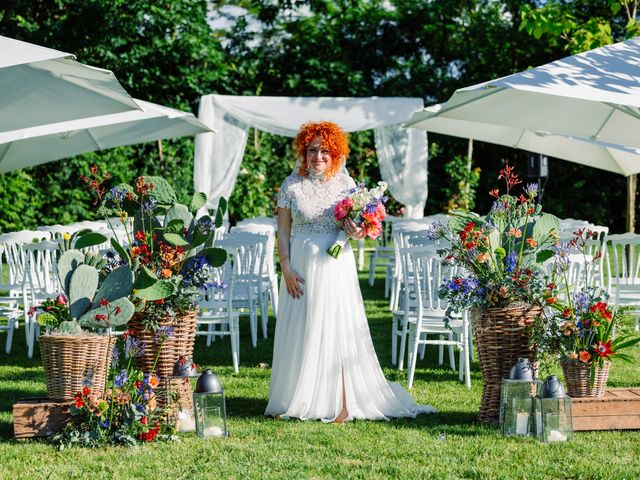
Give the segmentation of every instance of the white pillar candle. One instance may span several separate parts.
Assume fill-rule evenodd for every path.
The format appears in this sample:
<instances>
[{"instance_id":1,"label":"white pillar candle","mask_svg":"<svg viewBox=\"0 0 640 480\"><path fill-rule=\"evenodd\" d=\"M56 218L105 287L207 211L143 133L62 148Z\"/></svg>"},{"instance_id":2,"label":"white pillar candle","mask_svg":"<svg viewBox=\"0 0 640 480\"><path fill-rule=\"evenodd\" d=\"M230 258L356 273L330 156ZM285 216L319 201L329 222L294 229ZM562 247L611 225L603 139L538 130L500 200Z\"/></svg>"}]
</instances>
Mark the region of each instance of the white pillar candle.
<instances>
[{"instance_id":1,"label":"white pillar candle","mask_svg":"<svg viewBox=\"0 0 640 480\"><path fill-rule=\"evenodd\" d=\"M547 439L550 442L557 442L566 441L566 436L562 434L563 433L558 430L550 430Z\"/></svg>"},{"instance_id":2,"label":"white pillar candle","mask_svg":"<svg viewBox=\"0 0 640 480\"><path fill-rule=\"evenodd\" d=\"M525 412L517 413L516 420L516 434L521 435L527 435L528 431L529 414Z\"/></svg>"},{"instance_id":3,"label":"white pillar candle","mask_svg":"<svg viewBox=\"0 0 640 480\"><path fill-rule=\"evenodd\" d=\"M221 428L216 426L211 426L213 427L208 427L204 429L204 436L207 437L220 437L224 434Z\"/></svg>"}]
</instances>

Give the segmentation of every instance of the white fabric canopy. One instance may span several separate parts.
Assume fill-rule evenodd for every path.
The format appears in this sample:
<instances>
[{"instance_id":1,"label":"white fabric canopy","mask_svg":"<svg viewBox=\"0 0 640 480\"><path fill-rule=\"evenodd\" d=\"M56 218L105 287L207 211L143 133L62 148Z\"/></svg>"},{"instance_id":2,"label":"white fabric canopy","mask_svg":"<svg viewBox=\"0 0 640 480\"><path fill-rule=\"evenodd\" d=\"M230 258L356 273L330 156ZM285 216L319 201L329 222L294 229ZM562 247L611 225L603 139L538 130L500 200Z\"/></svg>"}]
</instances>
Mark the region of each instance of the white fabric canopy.
<instances>
[{"instance_id":1,"label":"white fabric canopy","mask_svg":"<svg viewBox=\"0 0 640 480\"><path fill-rule=\"evenodd\" d=\"M457 90L435 115L452 119L514 127L533 132L551 133L636 148L640 148L640 36L620 43L609 45L569 57L535 68L498 79Z\"/></svg>"},{"instance_id":2,"label":"white fabric canopy","mask_svg":"<svg viewBox=\"0 0 640 480\"><path fill-rule=\"evenodd\" d=\"M200 99L199 117L202 122L218 131L220 135L204 134L197 136L194 171L194 190L206 192L209 199L207 206L212 209L220 196L229 197L234 187L246 144L248 128L254 128L274 134L291 137L295 136L301 124L311 121L333 121L349 132L376 128L376 145L383 180L388 183L391 194L399 201L405 203L408 212L417 217L422 217L427 194L427 145L425 132L409 132L401 125L424 106L420 98L358 98L274 97L255 97L208 95Z\"/></svg>"},{"instance_id":3,"label":"white fabric canopy","mask_svg":"<svg viewBox=\"0 0 640 480\"><path fill-rule=\"evenodd\" d=\"M545 132L533 132L522 128L461 120L444 116L433 116L442 109L442 103L425 108L423 112L417 112L406 124L412 127L427 130L425 131L488 142L542 154L627 176L636 173L640 173L640 150L638 149L573 137L552 134Z\"/></svg>"},{"instance_id":4,"label":"white fabric canopy","mask_svg":"<svg viewBox=\"0 0 640 480\"><path fill-rule=\"evenodd\" d=\"M2 132L99 115L103 115L139 109L138 105L120 85L111 71L88 66L75 61L74 56L67 53L0 36L0 132Z\"/></svg>"},{"instance_id":5,"label":"white fabric canopy","mask_svg":"<svg viewBox=\"0 0 640 480\"><path fill-rule=\"evenodd\" d=\"M192 114L144 101L136 100L142 109L45 125L6 132L0 132L0 173L28 167L87 152L113 147L201 133L211 131Z\"/></svg>"}]
</instances>

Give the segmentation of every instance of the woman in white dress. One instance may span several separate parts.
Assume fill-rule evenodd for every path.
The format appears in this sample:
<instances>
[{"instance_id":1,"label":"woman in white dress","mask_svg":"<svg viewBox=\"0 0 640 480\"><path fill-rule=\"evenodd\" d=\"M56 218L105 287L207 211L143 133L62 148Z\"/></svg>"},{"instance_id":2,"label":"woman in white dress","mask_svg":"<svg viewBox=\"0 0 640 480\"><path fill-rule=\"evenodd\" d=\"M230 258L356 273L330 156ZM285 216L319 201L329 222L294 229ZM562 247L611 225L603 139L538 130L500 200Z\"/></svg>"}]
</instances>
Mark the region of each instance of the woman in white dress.
<instances>
[{"instance_id":1,"label":"woman in white dress","mask_svg":"<svg viewBox=\"0 0 640 480\"><path fill-rule=\"evenodd\" d=\"M265 414L285 418L316 419L338 423L353 419L387 419L391 417L414 417L418 414L436 412L432 407L417 405L411 395L398 384L386 382L372 343L351 247L347 245L336 260L325 251L335 240L338 232L342 227L350 238L359 239L364 237L363 229L350 220L340 223L334 219L334 207L356 185L343 168L349 150L347 136L338 125L329 122L307 123L301 127L294 144L300 159L298 169L283 181L278 200L278 248L283 277L276 326L269 401Z\"/></svg>"}]
</instances>

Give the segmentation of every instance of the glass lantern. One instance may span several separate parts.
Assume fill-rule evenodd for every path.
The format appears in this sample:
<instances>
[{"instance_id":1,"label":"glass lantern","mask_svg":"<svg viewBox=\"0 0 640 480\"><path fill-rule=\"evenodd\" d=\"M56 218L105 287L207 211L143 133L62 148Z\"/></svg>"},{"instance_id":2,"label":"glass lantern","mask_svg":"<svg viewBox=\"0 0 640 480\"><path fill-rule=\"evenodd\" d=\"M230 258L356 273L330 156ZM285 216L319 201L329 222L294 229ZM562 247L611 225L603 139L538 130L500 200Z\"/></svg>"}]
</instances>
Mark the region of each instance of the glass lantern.
<instances>
[{"instance_id":1,"label":"glass lantern","mask_svg":"<svg viewBox=\"0 0 640 480\"><path fill-rule=\"evenodd\" d=\"M228 436L226 414L225 395L218 378L210 369L206 369L198 379L193 397L196 431L199 438L218 437L226 438Z\"/></svg>"},{"instance_id":2,"label":"glass lantern","mask_svg":"<svg viewBox=\"0 0 640 480\"><path fill-rule=\"evenodd\" d=\"M517 362L512 368L508 379L502 379L501 390L500 419L501 433L506 436L521 436L534 435L535 431L533 422L534 416L534 402L535 396L542 383L534 378L534 372L530 362L527 358L518 358Z\"/></svg>"},{"instance_id":3,"label":"glass lantern","mask_svg":"<svg viewBox=\"0 0 640 480\"><path fill-rule=\"evenodd\" d=\"M198 376L197 370L195 365L188 356L181 356L174 366L172 381L178 383L180 392L178 404L174 407L174 412L176 419L176 428L178 432L192 432L196 431L193 400L190 379ZM189 392L187 397L186 392Z\"/></svg>"},{"instance_id":4,"label":"glass lantern","mask_svg":"<svg viewBox=\"0 0 640 480\"><path fill-rule=\"evenodd\" d=\"M535 400L536 433L539 439L546 443L559 442L567 441L573 437L572 418L572 398L566 395L563 387L556 376L549 376L542 386L540 393Z\"/></svg>"}]
</instances>

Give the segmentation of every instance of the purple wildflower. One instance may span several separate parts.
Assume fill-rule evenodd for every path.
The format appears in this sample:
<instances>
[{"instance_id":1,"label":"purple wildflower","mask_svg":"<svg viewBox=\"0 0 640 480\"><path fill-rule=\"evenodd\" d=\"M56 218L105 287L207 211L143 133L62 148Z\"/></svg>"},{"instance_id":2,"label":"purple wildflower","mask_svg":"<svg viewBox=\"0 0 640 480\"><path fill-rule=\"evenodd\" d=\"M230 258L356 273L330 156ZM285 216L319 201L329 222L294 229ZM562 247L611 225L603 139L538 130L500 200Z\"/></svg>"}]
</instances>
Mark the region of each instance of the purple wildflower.
<instances>
[{"instance_id":1,"label":"purple wildflower","mask_svg":"<svg viewBox=\"0 0 640 480\"><path fill-rule=\"evenodd\" d=\"M518 255L514 252L512 252L504 258L505 272L508 273L513 273L516 269L518 259Z\"/></svg>"},{"instance_id":2,"label":"purple wildflower","mask_svg":"<svg viewBox=\"0 0 640 480\"><path fill-rule=\"evenodd\" d=\"M531 183L533 184L528 184L524 191L529 197L531 199L535 198L537 196L539 189L539 184L537 183Z\"/></svg>"},{"instance_id":3,"label":"purple wildflower","mask_svg":"<svg viewBox=\"0 0 640 480\"><path fill-rule=\"evenodd\" d=\"M126 369L122 369L119 373L115 375L115 378L114 383L117 388L122 388L127 381L128 379L128 374Z\"/></svg>"},{"instance_id":4,"label":"purple wildflower","mask_svg":"<svg viewBox=\"0 0 640 480\"><path fill-rule=\"evenodd\" d=\"M446 229L440 220L436 220L436 221L432 223L427 226L426 235L430 240L436 240L444 237L446 233Z\"/></svg>"},{"instance_id":5,"label":"purple wildflower","mask_svg":"<svg viewBox=\"0 0 640 480\"><path fill-rule=\"evenodd\" d=\"M157 342L163 342L172 337L175 333L175 329L173 326L169 325L159 327L156 331L155 338Z\"/></svg>"},{"instance_id":6,"label":"purple wildflower","mask_svg":"<svg viewBox=\"0 0 640 480\"><path fill-rule=\"evenodd\" d=\"M556 255L555 272L559 275L565 272L569 269L571 261L570 262L570 257L571 245L567 242L565 242L560 244L555 247Z\"/></svg>"},{"instance_id":7,"label":"purple wildflower","mask_svg":"<svg viewBox=\"0 0 640 480\"><path fill-rule=\"evenodd\" d=\"M145 343L132 336L128 336L126 340L125 346L125 350L128 356L137 357L141 357L144 353L146 347Z\"/></svg>"},{"instance_id":8,"label":"purple wildflower","mask_svg":"<svg viewBox=\"0 0 640 480\"><path fill-rule=\"evenodd\" d=\"M144 215L152 214L157 204L157 200L153 198L152 198L145 202L141 205L141 213Z\"/></svg>"},{"instance_id":9,"label":"purple wildflower","mask_svg":"<svg viewBox=\"0 0 640 480\"><path fill-rule=\"evenodd\" d=\"M114 187L110 189L109 194L109 199L113 201L113 202L117 204L121 204L122 203L127 192L125 189L116 187Z\"/></svg>"}]
</instances>

